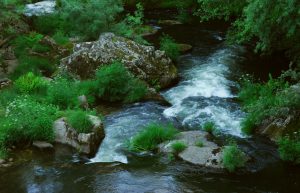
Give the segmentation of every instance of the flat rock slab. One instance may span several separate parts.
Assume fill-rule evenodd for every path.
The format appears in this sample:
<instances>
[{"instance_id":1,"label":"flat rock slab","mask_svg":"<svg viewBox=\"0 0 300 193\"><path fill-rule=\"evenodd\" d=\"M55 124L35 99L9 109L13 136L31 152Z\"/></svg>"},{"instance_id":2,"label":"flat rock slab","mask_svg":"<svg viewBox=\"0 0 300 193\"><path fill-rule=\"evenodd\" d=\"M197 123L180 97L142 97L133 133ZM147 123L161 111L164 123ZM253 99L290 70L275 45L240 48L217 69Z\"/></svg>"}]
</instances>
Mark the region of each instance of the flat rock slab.
<instances>
[{"instance_id":1,"label":"flat rock slab","mask_svg":"<svg viewBox=\"0 0 300 193\"><path fill-rule=\"evenodd\" d=\"M177 135L175 140L169 141L159 145L160 152L167 153L172 153L172 144L176 142L180 142L184 143L187 147L184 151L178 154L178 157L185 161L186 161L193 164L202 166L210 168L220 169L224 168L222 164L222 155L221 147L220 147L215 143L207 139L208 133L203 131L189 131L185 132L182 132ZM203 147L198 147L197 145L200 141L203 145Z\"/></svg>"}]
</instances>

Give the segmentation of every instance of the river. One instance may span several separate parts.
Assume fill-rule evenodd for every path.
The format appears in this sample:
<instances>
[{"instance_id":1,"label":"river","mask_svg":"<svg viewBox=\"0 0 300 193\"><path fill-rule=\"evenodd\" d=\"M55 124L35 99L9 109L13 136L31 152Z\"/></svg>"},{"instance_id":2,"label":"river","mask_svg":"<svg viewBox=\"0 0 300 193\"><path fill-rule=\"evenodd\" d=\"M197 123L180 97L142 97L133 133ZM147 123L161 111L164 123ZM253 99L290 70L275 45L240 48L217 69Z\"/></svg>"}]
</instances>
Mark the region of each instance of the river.
<instances>
[{"instance_id":1,"label":"river","mask_svg":"<svg viewBox=\"0 0 300 193\"><path fill-rule=\"evenodd\" d=\"M224 30L227 26L219 23L215 25L207 25L199 24L172 26L163 26L158 35L154 37L154 44L160 34L165 33L172 35L179 42L193 44L193 51L180 57L178 61L178 67L181 79L178 84L171 88L160 92L171 104L171 106L163 106L158 103L149 101L125 106L121 109L105 117L104 121L106 136L102 143L96 156L90 160L81 156L68 147L56 145L56 151L51 153L38 151L31 149L17 153L15 159L22 160L10 168L0 169L0 193L7 193L38 193L43 192L48 193L61 192L65 193L114 192L155 192L159 193L176 192L213 192L217 193L236 192L248 193L261 192L296 192L300 190L300 169L295 167L285 165L279 161L276 149L270 144L262 139L246 138L241 132L241 121L245 115L242 111L236 99L237 82L247 60L247 51L244 47L226 45L224 41L225 36ZM166 156L145 154L138 155L127 152L124 144L146 125L153 122L172 123L178 128L183 130L194 129L199 129L205 121L214 121L223 135L228 135L237 139L239 143L253 158L253 167L247 172L239 172L235 174L223 173L213 173L203 168L192 165L179 160L169 160Z\"/></svg>"}]
</instances>

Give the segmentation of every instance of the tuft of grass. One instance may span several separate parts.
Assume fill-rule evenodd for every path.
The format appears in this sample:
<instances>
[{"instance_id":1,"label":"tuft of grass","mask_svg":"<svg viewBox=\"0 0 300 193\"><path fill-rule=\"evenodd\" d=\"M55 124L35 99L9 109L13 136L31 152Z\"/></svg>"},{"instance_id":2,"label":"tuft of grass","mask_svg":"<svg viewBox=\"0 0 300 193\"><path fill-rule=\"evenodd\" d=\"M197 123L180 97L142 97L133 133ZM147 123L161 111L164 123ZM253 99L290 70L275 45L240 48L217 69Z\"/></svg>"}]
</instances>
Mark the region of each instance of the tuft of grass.
<instances>
[{"instance_id":1,"label":"tuft of grass","mask_svg":"<svg viewBox=\"0 0 300 193\"><path fill-rule=\"evenodd\" d=\"M282 160L295 163L296 164L300 164L300 136L299 134L297 135L296 133L296 136L292 137L287 136L283 137L277 142L279 147L279 153Z\"/></svg>"},{"instance_id":2,"label":"tuft of grass","mask_svg":"<svg viewBox=\"0 0 300 193\"><path fill-rule=\"evenodd\" d=\"M217 128L214 122L205 122L203 126L203 130L213 135L216 133Z\"/></svg>"},{"instance_id":3,"label":"tuft of grass","mask_svg":"<svg viewBox=\"0 0 300 193\"><path fill-rule=\"evenodd\" d=\"M31 93L35 93L43 91L45 91L47 87L47 83L42 77L34 75L32 72L30 72L20 77L15 81L14 85L17 90L21 93L29 94Z\"/></svg>"},{"instance_id":4,"label":"tuft of grass","mask_svg":"<svg viewBox=\"0 0 300 193\"><path fill-rule=\"evenodd\" d=\"M77 110L72 110L67 112L67 121L72 127L73 128L79 133L88 133L92 132L93 126L93 125L90 119L89 120L89 115L94 113L90 112L84 111L80 109L75 109Z\"/></svg>"},{"instance_id":5,"label":"tuft of grass","mask_svg":"<svg viewBox=\"0 0 300 193\"><path fill-rule=\"evenodd\" d=\"M180 141L178 141L171 144L171 146L172 150L174 154L178 154L185 150L187 147L188 146L184 143Z\"/></svg>"},{"instance_id":6,"label":"tuft of grass","mask_svg":"<svg viewBox=\"0 0 300 193\"><path fill-rule=\"evenodd\" d=\"M165 141L173 139L178 132L174 127L170 125L166 126L155 123L152 123L144 128L144 129L130 140L129 143L128 147L130 151L140 152L147 151L152 151L156 149L158 144L159 144Z\"/></svg>"},{"instance_id":7,"label":"tuft of grass","mask_svg":"<svg viewBox=\"0 0 300 193\"><path fill-rule=\"evenodd\" d=\"M204 147L204 143L200 140L198 140L195 145L199 147Z\"/></svg>"},{"instance_id":8,"label":"tuft of grass","mask_svg":"<svg viewBox=\"0 0 300 193\"><path fill-rule=\"evenodd\" d=\"M245 166L245 164L247 160L245 153L240 150L236 144L231 144L233 145L226 146L223 150L223 165L229 172L233 172L238 168Z\"/></svg>"},{"instance_id":9,"label":"tuft of grass","mask_svg":"<svg viewBox=\"0 0 300 193\"><path fill-rule=\"evenodd\" d=\"M168 35L164 35L161 37L160 44L160 50L165 51L165 52L172 60L176 60L179 57L180 53L180 49L178 45L172 37Z\"/></svg>"}]
</instances>

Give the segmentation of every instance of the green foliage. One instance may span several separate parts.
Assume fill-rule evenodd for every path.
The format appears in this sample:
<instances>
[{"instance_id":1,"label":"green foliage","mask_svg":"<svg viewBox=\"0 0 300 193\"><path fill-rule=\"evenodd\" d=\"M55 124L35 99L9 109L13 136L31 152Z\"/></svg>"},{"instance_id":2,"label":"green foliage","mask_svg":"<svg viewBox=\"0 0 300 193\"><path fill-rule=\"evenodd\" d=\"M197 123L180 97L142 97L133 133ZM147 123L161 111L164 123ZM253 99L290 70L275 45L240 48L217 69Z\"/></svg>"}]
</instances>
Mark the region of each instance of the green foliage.
<instances>
[{"instance_id":1,"label":"green foliage","mask_svg":"<svg viewBox=\"0 0 300 193\"><path fill-rule=\"evenodd\" d=\"M293 137L286 136L281 138L278 142L279 148L279 153L282 160L292 162L298 164L300 164L300 135L296 133Z\"/></svg>"},{"instance_id":2,"label":"green foliage","mask_svg":"<svg viewBox=\"0 0 300 193\"><path fill-rule=\"evenodd\" d=\"M171 125L167 126L156 124L154 123L147 126L139 133L130 140L129 145L129 150L138 152L147 151L152 151L156 149L158 144L159 144L165 141L173 139L178 131L172 126Z\"/></svg>"},{"instance_id":3,"label":"green foliage","mask_svg":"<svg viewBox=\"0 0 300 193\"><path fill-rule=\"evenodd\" d=\"M134 102L140 99L145 95L147 90L146 85L141 82L137 79L136 80L120 62L116 62L110 65L101 67L97 70L96 75L97 94L101 99L106 100L112 102L120 101L121 102Z\"/></svg>"},{"instance_id":4,"label":"green foliage","mask_svg":"<svg viewBox=\"0 0 300 193\"><path fill-rule=\"evenodd\" d=\"M58 78L52 82L48 89L47 97L47 101L52 104L59 106L61 109L65 109L74 107L78 106L78 102L77 98L78 96L77 87L76 87L74 82L71 81L64 78Z\"/></svg>"},{"instance_id":5,"label":"green foliage","mask_svg":"<svg viewBox=\"0 0 300 193\"><path fill-rule=\"evenodd\" d=\"M57 44L62 45L66 45L70 43L69 38L64 34L65 33L61 31L57 31L52 37L55 41Z\"/></svg>"},{"instance_id":6,"label":"green foliage","mask_svg":"<svg viewBox=\"0 0 300 193\"><path fill-rule=\"evenodd\" d=\"M53 13L55 14L49 14L33 18L33 25L36 31L37 31L43 34L52 35L56 33L57 32L62 30L62 26L64 25L64 21L63 20L58 13Z\"/></svg>"},{"instance_id":7,"label":"green foliage","mask_svg":"<svg viewBox=\"0 0 300 193\"><path fill-rule=\"evenodd\" d=\"M178 154L185 150L187 147L187 145L185 143L178 141L171 144L171 146L172 150L174 154Z\"/></svg>"},{"instance_id":8,"label":"green foliage","mask_svg":"<svg viewBox=\"0 0 300 193\"><path fill-rule=\"evenodd\" d=\"M292 60L299 62L300 50L300 30L299 26L300 18L300 5L298 0L254 0L250 1L242 0L236 0L228 2L227 0L218 0L214 1L206 0L198 0L199 6L198 14L202 20L214 19L216 18L220 19L223 18L227 20L232 16L236 16L231 29L228 34L230 41L241 43L249 42L253 40L257 40L256 51L268 52L279 51L286 51Z\"/></svg>"},{"instance_id":9,"label":"green foliage","mask_svg":"<svg viewBox=\"0 0 300 193\"><path fill-rule=\"evenodd\" d=\"M78 109L70 111L67 112L67 121L72 127L72 128L76 129L77 132L82 133L88 133L92 132L93 126L93 125L89 118L89 115L94 114L94 112L89 112Z\"/></svg>"},{"instance_id":10,"label":"green foliage","mask_svg":"<svg viewBox=\"0 0 300 193\"><path fill-rule=\"evenodd\" d=\"M27 74L20 77L16 80L14 84L17 90L22 93L29 94L34 92L38 93L37 92L45 91L45 90L47 87L47 82L42 77L36 76L31 72L27 73Z\"/></svg>"},{"instance_id":11,"label":"green foliage","mask_svg":"<svg viewBox=\"0 0 300 193\"><path fill-rule=\"evenodd\" d=\"M27 54L29 49L35 52L42 52L40 53L46 52L50 50L50 48L42 45L40 43L41 39L42 41L43 36L44 35L32 32L28 35L22 35L17 37L14 41L15 48L15 52L18 57L22 55Z\"/></svg>"},{"instance_id":12,"label":"green foliage","mask_svg":"<svg viewBox=\"0 0 300 193\"><path fill-rule=\"evenodd\" d=\"M4 117L0 118L0 146L5 147L12 144L24 141L31 141L38 140L51 141L54 139L53 122L55 120L56 116L57 109L53 106L40 103L35 101L29 97L22 96L10 102L6 108L6 112Z\"/></svg>"},{"instance_id":13,"label":"green foliage","mask_svg":"<svg viewBox=\"0 0 300 193\"><path fill-rule=\"evenodd\" d=\"M203 141L199 140L198 140L195 145L199 147L204 147L204 145Z\"/></svg>"},{"instance_id":14,"label":"green foliage","mask_svg":"<svg viewBox=\"0 0 300 193\"><path fill-rule=\"evenodd\" d=\"M70 35L78 35L82 36L86 39L97 39L101 32L109 30L115 22L115 20L118 14L123 11L122 4L120 0L79 0L81 1L73 0L61 0L60 6L58 10L61 18L64 22L61 29L62 29Z\"/></svg>"},{"instance_id":15,"label":"green foliage","mask_svg":"<svg viewBox=\"0 0 300 193\"><path fill-rule=\"evenodd\" d=\"M251 77L250 78L246 76L242 79L241 84L241 89L239 94L239 98L243 103L244 109L248 114L246 118L242 123L242 129L244 133L249 134L253 133L253 128L261 123L263 119L269 116L277 116L281 114L282 107L286 107L291 106L292 102L282 91L288 88L288 83L281 78L275 79L271 77L267 83L255 83Z\"/></svg>"},{"instance_id":16,"label":"green foliage","mask_svg":"<svg viewBox=\"0 0 300 193\"><path fill-rule=\"evenodd\" d=\"M33 72L35 74L40 75L44 75L48 76L52 74L55 70L57 67L55 63L49 59L36 56L29 56L23 55L22 57L18 58L18 59L20 63L15 70L10 76L10 78L14 80L18 78L20 76L25 74L29 72Z\"/></svg>"},{"instance_id":17,"label":"green foliage","mask_svg":"<svg viewBox=\"0 0 300 193\"><path fill-rule=\"evenodd\" d=\"M247 160L247 158L244 152L241 151L236 144L231 144L233 145L227 146L223 149L223 165L228 171L233 172L238 168L243 167L245 164Z\"/></svg>"},{"instance_id":18,"label":"green foliage","mask_svg":"<svg viewBox=\"0 0 300 193\"><path fill-rule=\"evenodd\" d=\"M125 18L120 22L113 26L112 29L116 34L132 39L138 43L147 45L149 44L142 36L143 33L148 32L151 30L149 27L144 25L144 9L141 3L137 3L136 6L136 10L133 15L129 14L127 14Z\"/></svg>"},{"instance_id":19,"label":"green foliage","mask_svg":"<svg viewBox=\"0 0 300 193\"><path fill-rule=\"evenodd\" d=\"M160 41L160 50L165 51L168 56L173 60L175 60L179 57L180 53L180 49L178 45L173 38L168 35L163 35L163 36Z\"/></svg>"},{"instance_id":20,"label":"green foliage","mask_svg":"<svg viewBox=\"0 0 300 193\"><path fill-rule=\"evenodd\" d=\"M216 133L217 128L214 122L205 122L203 126L203 130L213 135Z\"/></svg>"}]
</instances>

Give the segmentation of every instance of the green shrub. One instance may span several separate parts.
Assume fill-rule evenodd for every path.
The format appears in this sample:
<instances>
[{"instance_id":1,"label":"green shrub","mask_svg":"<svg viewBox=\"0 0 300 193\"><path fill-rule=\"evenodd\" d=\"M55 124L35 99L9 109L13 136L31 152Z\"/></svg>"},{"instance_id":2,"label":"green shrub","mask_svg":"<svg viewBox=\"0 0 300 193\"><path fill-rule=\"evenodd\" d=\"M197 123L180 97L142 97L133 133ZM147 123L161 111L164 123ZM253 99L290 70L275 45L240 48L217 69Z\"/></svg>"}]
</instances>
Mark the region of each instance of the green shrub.
<instances>
[{"instance_id":1,"label":"green shrub","mask_svg":"<svg viewBox=\"0 0 300 193\"><path fill-rule=\"evenodd\" d=\"M263 119L269 116L277 116L281 114L282 107L286 107L290 106L294 102L284 95L282 91L288 88L288 83L283 80L282 78L274 79L270 76L269 82L263 83L255 83L251 77L243 77L241 84L241 89L239 93L239 99L243 102L244 110L248 113L246 117L242 123L242 129L244 133L249 134L253 133L253 128L261 123Z\"/></svg>"},{"instance_id":2,"label":"green shrub","mask_svg":"<svg viewBox=\"0 0 300 193\"><path fill-rule=\"evenodd\" d=\"M123 102L134 102L138 100L143 97L146 93L147 89L146 85L141 82L137 79L135 79L121 63L115 62L113 64L99 68L96 73L96 77L97 93L100 98L107 101L114 102L118 101Z\"/></svg>"},{"instance_id":3,"label":"green shrub","mask_svg":"<svg viewBox=\"0 0 300 193\"><path fill-rule=\"evenodd\" d=\"M39 57L35 56L28 56L24 55L20 57L19 56L18 60L20 64L19 64L15 70L10 76L11 79L15 80L20 76L25 74L29 72L32 72L37 75L43 74L41 75L49 76L55 71L57 67L55 63L55 62L52 61L46 58Z\"/></svg>"},{"instance_id":4,"label":"green shrub","mask_svg":"<svg viewBox=\"0 0 300 193\"><path fill-rule=\"evenodd\" d=\"M47 101L52 104L59 106L61 109L65 109L74 107L78 106L78 98L77 100L78 94L77 88L75 84L75 83L69 80L62 78L58 78L50 84L48 89L47 96Z\"/></svg>"},{"instance_id":5,"label":"green shrub","mask_svg":"<svg viewBox=\"0 0 300 193\"><path fill-rule=\"evenodd\" d=\"M300 164L300 135L298 134L297 136L291 137L286 136L281 138L278 142L279 148L279 153L282 160L297 163L295 164Z\"/></svg>"},{"instance_id":6,"label":"green shrub","mask_svg":"<svg viewBox=\"0 0 300 193\"><path fill-rule=\"evenodd\" d=\"M247 160L247 158L244 152L241 151L236 144L231 144L233 145L227 146L223 149L223 165L228 171L232 172L236 170L236 169L244 166Z\"/></svg>"},{"instance_id":7,"label":"green shrub","mask_svg":"<svg viewBox=\"0 0 300 193\"><path fill-rule=\"evenodd\" d=\"M72 128L76 129L77 132L82 133L88 133L92 132L93 126L93 125L90 119L89 120L89 115L94 114L93 112L89 112L78 109L70 111L67 112L67 121L72 127Z\"/></svg>"},{"instance_id":8,"label":"green shrub","mask_svg":"<svg viewBox=\"0 0 300 193\"><path fill-rule=\"evenodd\" d=\"M138 152L147 151L152 151L156 149L158 144L159 144L165 141L170 140L174 138L178 131L172 126L171 125L167 126L156 124L155 125L154 123L147 126L139 133L130 140L129 145L129 150Z\"/></svg>"},{"instance_id":9,"label":"green shrub","mask_svg":"<svg viewBox=\"0 0 300 193\"><path fill-rule=\"evenodd\" d=\"M19 92L22 93L29 94L35 92L35 93L38 92L45 91L45 90L47 87L47 82L42 77L36 76L31 72L28 73L18 78L14 83L14 85Z\"/></svg>"},{"instance_id":10,"label":"green shrub","mask_svg":"<svg viewBox=\"0 0 300 193\"><path fill-rule=\"evenodd\" d=\"M9 145L24 141L30 141L39 140L50 141L54 140L53 122L56 118L57 109L53 106L39 103L29 97L23 96L9 103L6 109L5 117L0 120L0 146L5 147Z\"/></svg>"},{"instance_id":11,"label":"green shrub","mask_svg":"<svg viewBox=\"0 0 300 193\"><path fill-rule=\"evenodd\" d=\"M61 0L60 6L58 10L61 19L64 21L61 28L66 32L72 36L81 36L88 40L93 39L97 39L102 32L108 31L112 27L115 22L116 18L123 10L122 4L121 0L100 0L102 1L96 0Z\"/></svg>"},{"instance_id":12,"label":"green shrub","mask_svg":"<svg viewBox=\"0 0 300 193\"><path fill-rule=\"evenodd\" d=\"M19 96L19 93L15 90L17 89L12 88L8 88L6 89L2 89L0 93L0 108L2 108L3 106L3 108L7 106L9 102L10 102Z\"/></svg>"},{"instance_id":13,"label":"green shrub","mask_svg":"<svg viewBox=\"0 0 300 193\"><path fill-rule=\"evenodd\" d=\"M180 49L178 45L173 38L168 35L163 35L163 36L160 41L160 50L165 51L168 56L172 59L175 60L179 57L180 53Z\"/></svg>"},{"instance_id":14,"label":"green shrub","mask_svg":"<svg viewBox=\"0 0 300 193\"><path fill-rule=\"evenodd\" d=\"M57 14L49 14L37 17L34 18L33 23L35 30L43 34L52 35L54 34L62 28L64 22L59 14L55 13Z\"/></svg>"},{"instance_id":15,"label":"green shrub","mask_svg":"<svg viewBox=\"0 0 300 193\"><path fill-rule=\"evenodd\" d=\"M171 147L174 154L178 154L185 150L187 147L188 146L184 143L179 141L177 142L175 142L171 144Z\"/></svg>"},{"instance_id":16,"label":"green shrub","mask_svg":"<svg viewBox=\"0 0 300 193\"><path fill-rule=\"evenodd\" d=\"M63 45L63 46L68 44L70 43L69 38L64 34L65 33L61 31L57 31L52 37L55 41L57 44L62 45Z\"/></svg>"}]
</instances>

